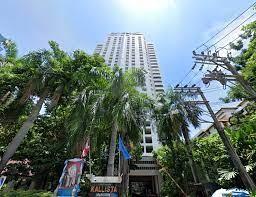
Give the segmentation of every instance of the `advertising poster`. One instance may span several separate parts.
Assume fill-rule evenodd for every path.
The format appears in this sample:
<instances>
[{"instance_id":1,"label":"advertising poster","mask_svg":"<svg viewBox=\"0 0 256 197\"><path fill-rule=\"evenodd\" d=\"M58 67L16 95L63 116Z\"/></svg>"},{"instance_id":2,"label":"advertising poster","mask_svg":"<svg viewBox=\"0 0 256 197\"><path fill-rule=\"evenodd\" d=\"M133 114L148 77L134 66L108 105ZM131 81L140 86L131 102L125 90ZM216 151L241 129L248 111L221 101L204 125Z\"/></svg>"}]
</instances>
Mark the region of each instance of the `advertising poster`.
<instances>
[{"instance_id":1,"label":"advertising poster","mask_svg":"<svg viewBox=\"0 0 256 197\"><path fill-rule=\"evenodd\" d=\"M66 160L62 175L60 178L59 182L59 186L57 188L57 196L77 196L77 194L80 190L79 184L82 173L84 162L82 159L78 159L76 158L74 159Z\"/></svg>"}]
</instances>

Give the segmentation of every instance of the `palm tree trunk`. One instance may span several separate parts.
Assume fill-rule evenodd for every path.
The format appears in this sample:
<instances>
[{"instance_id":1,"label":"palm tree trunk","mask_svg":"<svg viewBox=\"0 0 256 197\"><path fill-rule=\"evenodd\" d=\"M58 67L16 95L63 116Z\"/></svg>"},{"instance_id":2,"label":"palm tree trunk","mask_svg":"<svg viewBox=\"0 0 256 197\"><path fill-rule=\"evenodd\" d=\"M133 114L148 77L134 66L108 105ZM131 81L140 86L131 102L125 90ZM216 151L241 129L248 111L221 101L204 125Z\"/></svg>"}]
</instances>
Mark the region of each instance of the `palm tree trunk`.
<instances>
[{"instance_id":1,"label":"palm tree trunk","mask_svg":"<svg viewBox=\"0 0 256 197\"><path fill-rule=\"evenodd\" d=\"M184 137L187 150L188 157L189 161L189 163L193 177L195 183L199 183L199 179L195 163L193 159L192 150L190 143L189 135L187 129L183 127L182 130L183 137Z\"/></svg>"},{"instance_id":2,"label":"palm tree trunk","mask_svg":"<svg viewBox=\"0 0 256 197\"><path fill-rule=\"evenodd\" d=\"M48 94L49 91L47 87L43 92L39 100L35 106L33 108L31 113L21 127L16 135L13 139L9 144L6 151L3 156L0 165L0 172L2 172L2 171L9 160L14 154L19 146L23 141L25 137L28 132L33 126L36 119Z\"/></svg>"},{"instance_id":3,"label":"palm tree trunk","mask_svg":"<svg viewBox=\"0 0 256 197\"><path fill-rule=\"evenodd\" d=\"M50 111L51 110L58 104L58 103L62 94L64 87L65 86L61 85L57 87L54 92L53 97L52 97L50 106L48 107Z\"/></svg>"},{"instance_id":4,"label":"palm tree trunk","mask_svg":"<svg viewBox=\"0 0 256 197\"><path fill-rule=\"evenodd\" d=\"M200 158L201 162L202 171L203 171L206 181L208 182L212 181L210 179L206 168L204 162L202 158Z\"/></svg>"},{"instance_id":5,"label":"palm tree trunk","mask_svg":"<svg viewBox=\"0 0 256 197\"><path fill-rule=\"evenodd\" d=\"M113 125L111 137L111 140L109 150L109 154L107 168L107 176L114 176L114 163L115 157L116 143L117 133L118 129L116 121L115 123L114 121Z\"/></svg>"},{"instance_id":6,"label":"palm tree trunk","mask_svg":"<svg viewBox=\"0 0 256 197\"><path fill-rule=\"evenodd\" d=\"M31 95L34 90L36 86L35 87L35 83L33 79L30 79L25 86L25 87L22 93L22 96L19 101L19 105L21 105L21 106L25 104Z\"/></svg>"},{"instance_id":7,"label":"palm tree trunk","mask_svg":"<svg viewBox=\"0 0 256 197\"><path fill-rule=\"evenodd\" d=\"M9 90L0 100L0 103L4 103L11 93Z\"/></svg>"}]
</instances>

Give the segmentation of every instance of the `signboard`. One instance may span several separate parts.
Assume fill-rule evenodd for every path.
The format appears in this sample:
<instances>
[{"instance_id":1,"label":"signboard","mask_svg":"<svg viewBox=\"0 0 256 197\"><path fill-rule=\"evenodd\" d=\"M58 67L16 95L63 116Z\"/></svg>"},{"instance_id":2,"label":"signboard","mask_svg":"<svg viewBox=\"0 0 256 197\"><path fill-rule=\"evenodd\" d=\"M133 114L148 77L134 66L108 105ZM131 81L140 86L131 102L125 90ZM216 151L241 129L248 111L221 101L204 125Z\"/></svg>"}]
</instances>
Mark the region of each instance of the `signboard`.
<instances>
[{"instance_id":1,"label":"signboard","mask_svg":"<svg viewBox=\"0 0 256 197\"><path fill-rule=\"evenodd\" d=\"M117 185L109 184L95 184L91 186L89 197L118 197L119 192L118 191L119 189Z\"/></svg>"},{"instance_id":2,"label":"signboard","mask_svg":"<svg viewBox=\"0 0 256 197\"><path fill-rule=\"evenodd\" d=\"M57 196L77 196L77 195L80 190L79 184L82 173L84 162L82 159L75 158L75 159L66 160L65 163L62 174L59 181L59 184L56 190Z\"/></svg>"},{"instance_id":3,"label":"signboard","mask_svg":"<svg viewBox=\"0 0 256 197\"><path fill-rule=\"evenodd\" d=\"M90 192L89 197L118 197L118 193L117 192L115 193L91 193Z\"/></svg>"},{"instance_id":4,"label":"signboard","mask_svg":"<svg viewBox=\"0 0 256 197\"><path fill-rule=\"evenodd\" d=\"M1 176L0 179L0 190L4 184L5 181L7 177L5 176Z\"/></svg>"},{"instance_id":5,"label":"signboard","mask_svg":"<svg viewBox=\"0 0 256 197\"><path fill-rule=\"evenodd\" d=\"M86 176L90 179L91 183L96 183L94 184L99 183L112 184L119 183L119 185L122 181L122 177L120 176L97 176L91 175L93 176L88 175L90 176Z\"/></svg>"}]
</instances>

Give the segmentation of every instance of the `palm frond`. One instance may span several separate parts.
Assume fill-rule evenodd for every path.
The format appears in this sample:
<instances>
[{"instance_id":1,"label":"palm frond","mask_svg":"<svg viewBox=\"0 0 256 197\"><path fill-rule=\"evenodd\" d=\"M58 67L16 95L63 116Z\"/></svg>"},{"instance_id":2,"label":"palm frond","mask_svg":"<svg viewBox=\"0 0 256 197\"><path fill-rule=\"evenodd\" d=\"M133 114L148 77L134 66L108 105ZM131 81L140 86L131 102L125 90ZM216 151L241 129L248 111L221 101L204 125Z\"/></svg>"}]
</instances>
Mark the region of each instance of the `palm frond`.
<instances>
[{"instance_id":1,"label":"palm frond","mask_svg":"<svg viewBox=\"0 0 256 197\"><path fill-rule=\"evenodd\" d=\"M219 170L218 171L218 172L220 176L221 177L217 180L222 181L229 181L236 177L238 174L239 173L235 170L234 169L231 171L223 169Z\"/></svg>"}]
</instances>

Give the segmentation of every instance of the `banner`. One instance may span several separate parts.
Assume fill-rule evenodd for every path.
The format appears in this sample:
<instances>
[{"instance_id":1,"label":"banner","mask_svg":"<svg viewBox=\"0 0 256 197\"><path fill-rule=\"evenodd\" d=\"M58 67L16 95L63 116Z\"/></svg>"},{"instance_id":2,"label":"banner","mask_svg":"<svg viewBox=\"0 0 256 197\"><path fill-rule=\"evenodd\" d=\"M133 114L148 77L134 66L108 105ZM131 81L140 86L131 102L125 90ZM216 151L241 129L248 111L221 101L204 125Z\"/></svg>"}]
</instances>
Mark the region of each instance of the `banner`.
<instances>
[{"instance_id":1,"label":"banner","mask_svg":"<svg viewBox=\"0 0 256 197\"><path fill-rule=\"evenodd\" d=\"M81 159L75 158L73 159L67 160L65 161L65 165L61 176L59 182L56 193L57 196L77 196L77 195L80 190L79 183L80 183L80 179L82 174L82 170L84 165L84 161Z\"/></svg>"}]
</instances>

